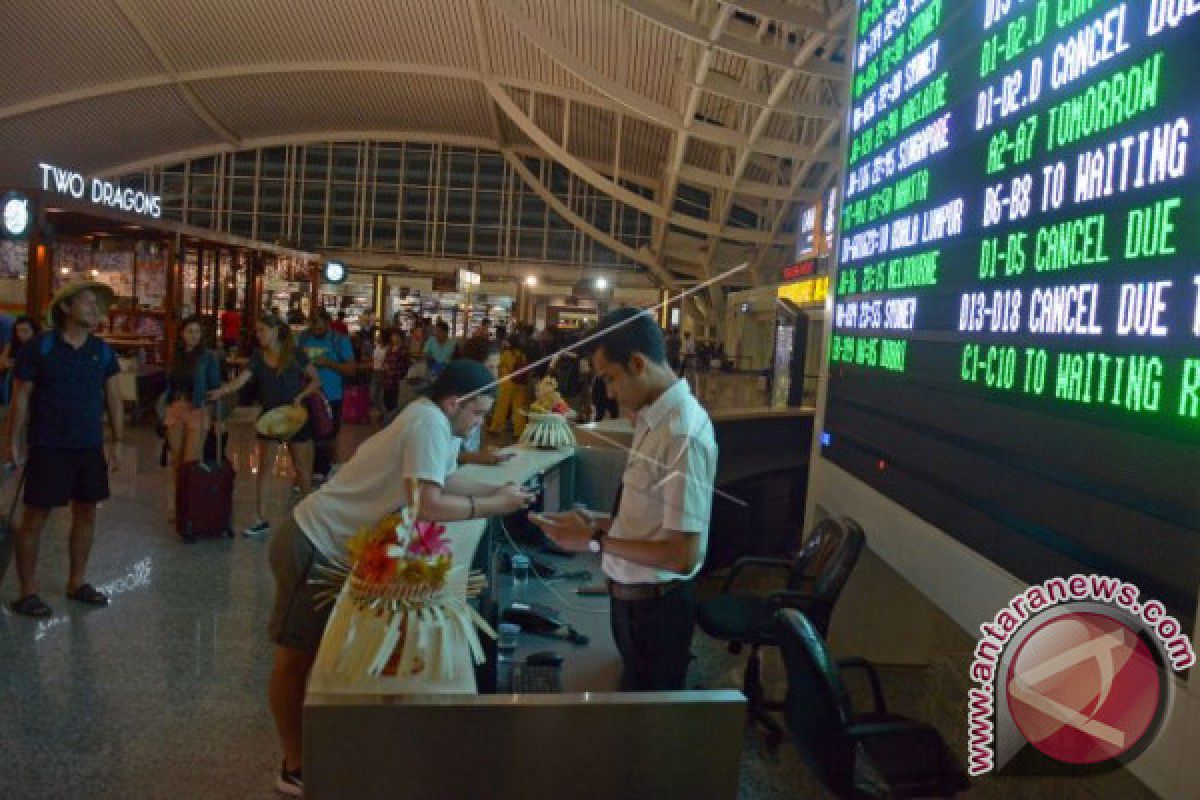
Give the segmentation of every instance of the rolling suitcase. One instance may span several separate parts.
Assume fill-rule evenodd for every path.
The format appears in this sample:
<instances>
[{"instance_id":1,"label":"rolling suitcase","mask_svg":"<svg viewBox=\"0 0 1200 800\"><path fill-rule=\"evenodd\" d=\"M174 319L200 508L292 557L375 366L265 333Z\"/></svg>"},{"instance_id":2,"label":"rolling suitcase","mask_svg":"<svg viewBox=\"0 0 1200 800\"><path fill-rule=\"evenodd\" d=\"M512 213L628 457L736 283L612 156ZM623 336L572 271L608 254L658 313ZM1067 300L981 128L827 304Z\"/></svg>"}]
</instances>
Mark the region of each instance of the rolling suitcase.
<instances>
[{"instance_id":1,"label":"rolling suitcase","mask_svg":"<svg viewBox=\"0 0 1200 800\"><path fill-rule=\"evenodd\" d=\"M232 465L224 456L224 437L220 437L221 441L217 441L217 451L215 460L189 461L182 466L176 498L176 530L185 543L191 543L198 538L233 537L232 514L235 473Z\"/></svg>"},{"instance_id":2,"label":"rolling suitcase","mask_svg":"<svg viewBox=\"0 0 1200 800\"><path fill-rule=\"evenodd\" d=\"M344 423L353 424L365 424L370 422L369 414L370 404L369 387L364 385L352 385L346 387L344 391L342 410L342 419Z\"/></svg>"}]
</instances>

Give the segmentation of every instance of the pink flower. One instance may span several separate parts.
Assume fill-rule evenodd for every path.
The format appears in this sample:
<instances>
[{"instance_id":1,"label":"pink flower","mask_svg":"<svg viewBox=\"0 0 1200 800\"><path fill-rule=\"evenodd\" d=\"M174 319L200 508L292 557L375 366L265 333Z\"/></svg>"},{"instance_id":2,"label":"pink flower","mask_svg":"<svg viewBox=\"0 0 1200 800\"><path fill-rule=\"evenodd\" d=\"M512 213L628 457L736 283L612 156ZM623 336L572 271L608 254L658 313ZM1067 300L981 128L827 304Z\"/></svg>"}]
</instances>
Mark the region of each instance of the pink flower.
<instances>
[{"instance_id":1,"label":"pink flower","mask_svg":"<svg viewBox=\"0 0 1200 800\"><path fill-rule=\"evenodd\" d=\"M414 535L409 545L409 552L414 555L425 556L450 555L449 543L442 535L445 531L445 527L439 523L426 521L416 521L413 526Z\"/></svg>"}]
</instances>

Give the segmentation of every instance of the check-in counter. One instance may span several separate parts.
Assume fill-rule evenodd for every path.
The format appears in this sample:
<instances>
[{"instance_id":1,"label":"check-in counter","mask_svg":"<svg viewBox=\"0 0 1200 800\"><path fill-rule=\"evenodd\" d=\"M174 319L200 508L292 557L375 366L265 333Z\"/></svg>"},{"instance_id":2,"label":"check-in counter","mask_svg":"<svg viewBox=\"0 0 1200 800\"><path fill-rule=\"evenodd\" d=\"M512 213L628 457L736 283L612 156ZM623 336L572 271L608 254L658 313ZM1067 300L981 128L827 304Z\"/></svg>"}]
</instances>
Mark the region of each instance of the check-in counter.
<instances>
[{"instance_id":1,"label":"check-in counter","mask_svg":"<svg viewBox=\"0 0 1200 800\"><path fill-rule=\"evenodd\" d=\"M530 654L549 651L562 656L561 690L555 693L494 693L498 662L494 646L486 648L489 662L481 668L480 693L399 693L386 691L386 682L336 687L310 682L304 717L306 797L321 799L418 798L604 798L736 798L745 716L745 697L733 690L631 693L620 691L621 662L610 633L607 596L581 596L575 589L604 581L596 556L564 557L537 551L511 529L511 519L448 523L457 561L473 548L475 565L490 575L491 586L477 601L482 614L494 624L499 611L514 600L554 607L563 621L589 640L585 646L522 632L511 663L520 663ZM497 485L540 478L545 511L560 510L592 493L608 504L624 463L610 448L600 457L586 449L554 451L519 448L517 457L499 466L465 466L460 472L476 481ZM515 546L560 573L591 572L585 581L540 580L535 574L519 590L500 565Z\"/></svg>"}]
</instances>

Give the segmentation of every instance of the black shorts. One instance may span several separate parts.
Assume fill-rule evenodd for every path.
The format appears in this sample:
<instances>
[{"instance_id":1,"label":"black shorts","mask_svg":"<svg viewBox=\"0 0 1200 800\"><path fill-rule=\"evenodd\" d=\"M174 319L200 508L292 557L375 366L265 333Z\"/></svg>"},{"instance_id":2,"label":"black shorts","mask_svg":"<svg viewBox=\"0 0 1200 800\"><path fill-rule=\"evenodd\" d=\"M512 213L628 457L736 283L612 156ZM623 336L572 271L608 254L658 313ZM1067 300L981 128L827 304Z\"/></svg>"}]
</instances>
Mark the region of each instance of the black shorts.
<instances>
[{"instance_id":1,"label":"black shorts","mask_svg":"<svg viewBox=\"0 0 1200 800\"><path fill-rule=\"evenodd\" d=\"M108 477L108 466L102 448L84 449L70 449L31 447L25 471L24 503L33 507L47 509L65 506L70 501L93 504L106 500L110 495Z\"/></svg>"}]
</instances>

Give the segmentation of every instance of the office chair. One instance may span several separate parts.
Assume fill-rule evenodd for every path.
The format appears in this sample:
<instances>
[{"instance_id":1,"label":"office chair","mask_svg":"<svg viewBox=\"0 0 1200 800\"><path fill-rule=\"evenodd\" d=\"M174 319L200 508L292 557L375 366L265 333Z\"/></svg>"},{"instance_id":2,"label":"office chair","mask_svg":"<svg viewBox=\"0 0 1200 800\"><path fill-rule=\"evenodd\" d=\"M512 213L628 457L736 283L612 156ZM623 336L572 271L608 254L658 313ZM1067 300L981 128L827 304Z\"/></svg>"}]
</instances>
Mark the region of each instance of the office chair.
<instances>
[{"instance_id":1,"label":"office chair","mask_svg":"<svg viewBox=\"0 0 1200 800\"><path fill-rule=\"evenodd\" d=\"M927 724L888 712L877 674L870 663L860 658L833 661L814 623L797 610L783 609L775 614L777 633L788 676L788 690L784 717L805 758L826 787L839 798L951 797L969 787L968 779L938 732ZM875 707L867 714L855 714L838 671L853 668L866 672Z\"/></svg>"},{"instance_id":2,"label":"office chair","mask_svg":"<svg viewBox=\"0 0 1200 800\"><path fill-rule=\"evenodd\" d=\"M851 520L838 521L827 519L818 523L793 560L759 557L742 558L735 563L724 583L719 596L699 605L697 609L697 623L708 635L729 643L729 651L737 655L745 644L752 648L742 680L749 718L766 728L768 745L777 746L783 737L783 729L768 712L783 710L783 703L766 701L761 680L760 648L777 645L773 614L781 608L801 609L814 620L823 633L827 630L834 605L861 553L865 537L861 528ZM787 572L787 581L784 589L765 594L736 593L732 590L739 575L749 566Z\"/></svg>"}]
</instances>

